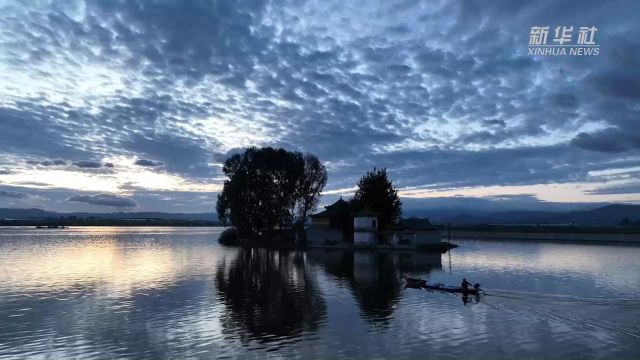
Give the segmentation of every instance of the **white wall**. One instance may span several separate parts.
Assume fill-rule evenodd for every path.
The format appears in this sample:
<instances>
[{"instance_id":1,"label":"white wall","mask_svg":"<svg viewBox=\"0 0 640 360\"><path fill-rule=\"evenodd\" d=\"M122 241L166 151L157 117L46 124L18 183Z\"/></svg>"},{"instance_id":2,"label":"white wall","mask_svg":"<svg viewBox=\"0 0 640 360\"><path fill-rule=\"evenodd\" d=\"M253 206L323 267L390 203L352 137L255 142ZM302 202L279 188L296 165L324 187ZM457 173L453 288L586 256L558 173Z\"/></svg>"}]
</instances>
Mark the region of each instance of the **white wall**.
<instances>
[{"instance_id":1,"label":"white wall","mask_svg":"<svg viewBox=\"0 0 640 360\"><path fill-rule=\"evenodd\" d=\"M377 244L376 243L376 235L378 235L374 232L354 232L354 244L359 245Z\"/></svg>"},{"instance_id":2,"label":"white wall","mask_svg":"<svg viewBox=\"0 0 640 360\"><path fill-rule=\"evenodd\" d=\"M378 225L377 222L377 217L354 217L354 227L355 229L362 228L373 229L377 229ZM375 226L371 223L375 220Z\"/></svg>"}]
</instances>

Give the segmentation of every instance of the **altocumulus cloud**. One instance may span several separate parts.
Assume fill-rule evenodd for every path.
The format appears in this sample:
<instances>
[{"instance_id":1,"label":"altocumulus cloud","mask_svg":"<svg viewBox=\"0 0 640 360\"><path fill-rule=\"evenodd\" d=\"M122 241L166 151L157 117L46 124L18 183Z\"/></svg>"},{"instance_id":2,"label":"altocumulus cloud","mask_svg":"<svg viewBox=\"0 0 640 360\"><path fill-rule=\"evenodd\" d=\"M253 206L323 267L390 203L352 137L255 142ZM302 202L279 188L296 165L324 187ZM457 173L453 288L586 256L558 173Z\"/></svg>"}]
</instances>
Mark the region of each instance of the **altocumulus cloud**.
<instances>
[{"instance_id":1,"label":"altocumulus cloud","mask_svg":"<svg viewBox=\"0 0 640 360\"><path fill-rule=\"evenodd\" d=\"M114 207L136 207L137 203L133 199L126 197L110 194L83 195L78 194L70 197L66 201L77 202L82 202L93 205L109 206Z\"/></svg>"},{"instance_id":2,"label":"altocumulus cloud","mask_svg":"<svg viewBox=\"0 0 640 360\"><path fill-rule=\"evenodd\" d=\"M43 166L57 166L66 165L66 161L65 161L61 159L58 159L54 160L49 160L41 161L39 164Z\"/></svg>"},{"instance_id":3,"label":"altocumulus cloud","mask_svg":"<svg viewBox=\"0 0 640 360\"><path fill-rule=\"evenodd\" d=\"M640 32L636 18L640 5L633 1L563 4L556 1L435 1L428 4L418 1L355 2L347 6L340 0L278 1L164 1L156 3L70 0L65 2L9 3L0 10L0 52L0 141L6 154L0 165L19 173L21 158L50 163L54 159L141 159L140 166L163 163L149 171L170 173L192 181L207 181L220 176L216 155L252 145L275 145L317 154L329 167L329 189L352 187L362 172L374 166L387 166L399 186L447 189L468 186L523 185L593 181L590 172L615 167L622 159L629 168L640 166L640 142L638 136L640 81ZM599 57L536 58L525 55L530 25L598 25L598 41L604 47ZM99 162L75 162L76 171L99 169Z\"/></svg>"},{"instance_id":4,"label":"altocumulus cloud","mask_svg":"<svg viewBox=\"0 0 640 360\"><path fill-rule=\"evenodd\" d=\"M91 161L77 161L72 164L80 168L99 168L103 165L99 162Z\"/></svg>"},{"instance_id":5,"label":"altocumulus cloud","mask_svg":"<svg viewBox=\"0 0 640 360\"><path fill-rule=\"evenodd\" d=\"M135 160L135 165L143 166L148 167L153 167L161 165L163 163L157 162L155 162L151 160L145 159L140 159L136 161Z\"/></svg>"}]
</instances>

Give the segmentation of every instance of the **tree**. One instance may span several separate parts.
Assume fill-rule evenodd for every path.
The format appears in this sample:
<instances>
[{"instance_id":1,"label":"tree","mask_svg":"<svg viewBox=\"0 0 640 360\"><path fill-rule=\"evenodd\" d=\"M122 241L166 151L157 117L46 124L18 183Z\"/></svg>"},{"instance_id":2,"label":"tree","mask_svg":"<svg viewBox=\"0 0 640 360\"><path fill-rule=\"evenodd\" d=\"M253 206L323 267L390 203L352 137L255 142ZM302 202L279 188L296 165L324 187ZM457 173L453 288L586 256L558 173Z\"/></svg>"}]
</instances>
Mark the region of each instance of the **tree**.
<instances>
[{"instance_id":1,"label":"tree","mask_svg":"<svg viewBox=\"0 0 640 360\"><path fill-rule=\"evenodd\" d=\"M320 199L320 195L327 182L327 172L325 167L315 155L309 154L304 155L304 173L299 185L297 197L298 197L297 209L298 221L303 224L306 220L308 213L316 209Z\"/></svg>"},{"instance_id":2,"label":"tree","mask_svg":"<svg viewBox=\"0 0 640 360\"><path fill-rule=\"evenodd\" d=\"M401 202L398 196L397 191L390 180L388 179L386 169L374 170L366 173L359 181L357 190L352 200L356 207L364 208L379 213L379 223L382 225L388 225L396 223L401 214Z\"/></svg>"},{"instance_id":3,"label":"tree","mask_svg":"<svg viewBox=\"0 0 640 360\"><path fill-rule=\"evenodd\" d=\"M251 237L265 233L269 234L276 226L284 228L292 225L297 207L306 215L317 203L319 194L326 182L326 170L324 171L325 181L321 181L324 168L314 155L303 156L300 152L294 152L268 147L260 148L250 147L242 154L235 154L224 162L223 171L228 178L224 183L222 192L218 196L217 211L219 219L226 224L230 223L237 228L240 236ZM310 162L308 173L306 162L308 158Z\"/></svg>"}]
</instances>

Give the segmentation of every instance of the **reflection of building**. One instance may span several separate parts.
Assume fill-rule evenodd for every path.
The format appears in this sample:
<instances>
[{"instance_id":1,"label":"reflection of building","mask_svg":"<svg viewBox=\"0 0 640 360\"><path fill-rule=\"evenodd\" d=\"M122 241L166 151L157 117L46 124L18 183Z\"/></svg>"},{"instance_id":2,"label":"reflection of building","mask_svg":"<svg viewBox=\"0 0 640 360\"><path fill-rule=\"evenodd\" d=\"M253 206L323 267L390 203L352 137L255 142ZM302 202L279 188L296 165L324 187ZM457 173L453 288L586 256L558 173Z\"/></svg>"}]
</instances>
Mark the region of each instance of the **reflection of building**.
<instances>
[{"instance_id":1,"label":"reflection of building","mask_svg":"<svg viewBox=\"0 0 640 360\"><path fill-rule=\"evenodd\" d=\"M394 305L400 296L402 285L401 272L420 273L422 277L428 278L430 271L442 268L441 261L441 254L409 251L353 251L337 249L313 249L307 251L307 259L313 264L320 265L324 270L349 288L360 307L365 320L375 322L385 322L393 315Z\"/></svg>"},{"instance_id":2,"label":"reflection of building","mask_svg":"<svg viewBox=\"0 0 640 360\"><path fill-rule=\"evenodd\" d=\"M397 224L391 226L383 227L379 224L377 214L366 209L358 211L348 202L341 198L333 204L326 206L324 211L311 215L312 223L311 227L307 229L307 242L310 247L343 247L347 245L387 248L410 249L431 247L436 248L441 245L440 231L426 219L419 219L415 218L403 219Z\"/></svg>"},{"instance_id":3,"label":"reflection of building","mask_svg":"<svg viewBox=\"0 0 640 360\"><path fill-rule=\"evenodd\" d=\"M353 255L353 276L354 280L364 283L374 283L378 281L378 254L373 252L355 252Z\"/></svg>"}]
</instances>

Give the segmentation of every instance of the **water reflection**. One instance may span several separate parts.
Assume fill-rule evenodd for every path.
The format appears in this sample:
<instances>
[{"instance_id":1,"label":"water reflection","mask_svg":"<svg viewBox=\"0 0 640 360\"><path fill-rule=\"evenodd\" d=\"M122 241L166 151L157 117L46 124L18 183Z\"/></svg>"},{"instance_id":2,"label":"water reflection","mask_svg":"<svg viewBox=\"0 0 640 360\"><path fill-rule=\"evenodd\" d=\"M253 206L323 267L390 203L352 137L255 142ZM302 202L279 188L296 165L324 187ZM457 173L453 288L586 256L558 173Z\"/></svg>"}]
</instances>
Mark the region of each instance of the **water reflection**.
<instances>
[{"instance_id":1,"label":"water reflection","mask_svg":"<svg viewBox=\"0 0 640 360\"><path fill-rule=\"evenodd\" d=\"M327 273L331 274L350 288L360 308L362 316L366 321L385 324L392 316L403 286L402 273L421 272L428 277L429 272L442 268L440 253L429 253L407 252L408 253L365 251L360 252L337 250L327 250L315 249L307 252L308 261L324 268Z\"/></svg>"},{"instance_id":2,"label":"water reflection","mask_svg":"<svg viewBox=\"0 0 640 360\"><path fill-rule=\"evenodd\" d=\"M0 237L0 358L19 358L48 356L53 358L104 357L162 358L179 340L171 340L170 332L178 327L182 322L196 319L202 300L212 296L214 288L212 282L203 281L198 275L213 270L216 255L210 242L211 230L206 233L190 232L181 237L180 232L161 229L100 229L83 232L76 229L67 233L56 232L47 236L45 232L30 234L3 232ZM190 241L188 246L179 243L185 239Z\"/></svg>"},{"instance_id":3,"label":"water reflection","mask_svg":"<svg viewBox=\"0 0 640 360\"><path fill-rule=\"evenodd\" d=\"M216 283L219 301L226 306L221 321L228 335L235 337L240 333L245 341L256 339L266 342L284 337L292 337L303 332L317 329L325 318L326 312L326 305L304 262L303 253L280 252L261 249L243 249L229 262L225 257L216 271Z\"/></svg>"},{"instance_id":4,"label":"water reflection","mask_svg":"<svg viewBox=\"0 0 640 360\"><path fill-rule=\"evenodd\" d=\"M472 304L478 304L480 301L480 295L477 295L461 294L461 298L463 303L463 305Z\"/></svg>"},{"instance_id":5,"label":"water reflection","mask_svg":"<svg viewBox=\"0 0 640 360\"><path fill-rule=\"evenodd\" d=\"M207 359L214 358L420 358L424 357L535 358L639 358L640 343L640 304L637 299L640 248L503 242L461 242L461 247L448 254L365 252L313 250L303 254L221 247L215 241L221 229L113 229L71 229L65 233L18 229L12 233L0 228L0 359L37 358ZM479 300L454 294L402 288L401 274L449 284L459 283L462 277L482 283L490 295Z\"/></svg>"}]
</instances>

